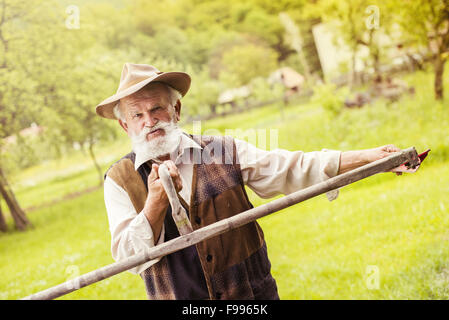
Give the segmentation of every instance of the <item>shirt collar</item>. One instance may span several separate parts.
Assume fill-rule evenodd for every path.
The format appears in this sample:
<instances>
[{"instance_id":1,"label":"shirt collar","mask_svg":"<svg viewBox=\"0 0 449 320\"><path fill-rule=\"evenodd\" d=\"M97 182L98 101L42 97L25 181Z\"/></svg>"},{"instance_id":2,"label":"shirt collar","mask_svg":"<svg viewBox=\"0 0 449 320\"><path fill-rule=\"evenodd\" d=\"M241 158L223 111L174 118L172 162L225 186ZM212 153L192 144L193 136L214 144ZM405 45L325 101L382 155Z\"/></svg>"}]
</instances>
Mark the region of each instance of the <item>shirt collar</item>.
<instances>
[{"instance_id":1,"label":"shirt collar","mask_svg":"<svg viewBox=\"0 0 449 320\"><path fill-rule=\"evenodd\" d=\"M183 132L181 135L180 141L177 148L175 150L171 155L170 153L170 159L177 165L177 161L181 159L186 149L202 149L202 147L187 134ZM141 154L136 154L136 156L134 165L136 172L140 166L144 163L148 161L154 159L149 159L141 156Z\"/></svg>"}]
</instances>

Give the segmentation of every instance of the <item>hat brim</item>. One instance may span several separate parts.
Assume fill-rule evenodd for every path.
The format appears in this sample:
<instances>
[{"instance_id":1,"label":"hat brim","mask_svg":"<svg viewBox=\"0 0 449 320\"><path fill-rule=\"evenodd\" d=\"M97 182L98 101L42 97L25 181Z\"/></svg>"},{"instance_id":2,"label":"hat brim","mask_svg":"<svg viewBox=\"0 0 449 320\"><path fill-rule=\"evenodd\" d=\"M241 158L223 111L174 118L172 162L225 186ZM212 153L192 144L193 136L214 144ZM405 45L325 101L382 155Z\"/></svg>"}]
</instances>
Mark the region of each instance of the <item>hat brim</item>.
<instances>
[{"instance_id":1,"label":"hat brim","mask_svg":"<svg viewBox=\"0 0 449 320\"><path fill-rule=\"evenodd\" d=\"M188 91L190 87L191 81L191 77L187 73L181 72L166 72L150 78L144 80L106 99L98 105L96 107L96 112L99 116L110 119L117 119L113 113L113 109L119 100L136 92L148 84L152 82L161 82L166 84L180 92L183 97Z\"/></svg>"}]
</instances>

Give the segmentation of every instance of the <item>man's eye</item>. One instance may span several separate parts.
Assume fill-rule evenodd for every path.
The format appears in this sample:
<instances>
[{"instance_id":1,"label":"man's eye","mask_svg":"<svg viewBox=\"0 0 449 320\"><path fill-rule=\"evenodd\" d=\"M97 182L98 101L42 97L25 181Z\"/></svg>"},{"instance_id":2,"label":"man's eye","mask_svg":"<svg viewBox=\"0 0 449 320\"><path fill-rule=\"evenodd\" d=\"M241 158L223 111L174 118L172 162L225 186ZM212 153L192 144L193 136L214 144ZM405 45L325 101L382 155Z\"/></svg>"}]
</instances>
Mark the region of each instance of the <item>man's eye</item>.
<instances>
[{"instance_id":1,"label":"man's eye","mask_svg":"<svg viewBox=\"0 0 449 320\"><path fill-rule=\"evenodd\" d=\"M140 113L136 114L134 114L133 118L139 118L143 115Z\"/></svg>"}]
</instances>

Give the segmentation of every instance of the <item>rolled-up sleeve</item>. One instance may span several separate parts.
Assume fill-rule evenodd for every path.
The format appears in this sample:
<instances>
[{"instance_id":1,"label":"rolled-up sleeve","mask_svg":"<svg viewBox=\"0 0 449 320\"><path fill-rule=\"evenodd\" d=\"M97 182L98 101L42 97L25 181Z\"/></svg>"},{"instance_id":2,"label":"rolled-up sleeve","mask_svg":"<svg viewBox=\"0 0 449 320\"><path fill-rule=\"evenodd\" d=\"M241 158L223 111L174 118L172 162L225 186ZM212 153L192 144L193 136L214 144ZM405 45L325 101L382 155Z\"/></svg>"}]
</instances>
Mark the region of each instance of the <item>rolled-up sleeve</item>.
<instances>
[{"instance_id":1,"label":"rolled-up sleeve","mask_svg":"<svg viewBox=\"0 0 449 320\"><path fill-rule=\"evenodd\" d=\"M241 140L236 139L236 146L243 179L245 184L258 195L263 198L267 198L275 196L279 194L288 194L303 189L320 182L324 181L337 175L339 171L341 151L337 150L323 149L319 151L306 152L300 151L290 151L279 149L268 151L262 150L257 148L253 145ZM335 200L338 196L338 188L327 193L328 200Z\"/></svg>"},{"instance_id":2,"label":"rolled-up sleeve","mask_svg":"<svg viewBox=\"0 0 449 320\"><path fill-rule=\"evenodd\" d=\"M152 229L146 217L143 212L137 213L126 191L114 182L111 178L107 177L104 184L104 197L109 223L109 227L111 235L111 249L113 260L118 261L126 258L149 249L154 246L154 237ZM159 261L161 259L155 259L127 271L138 274ZM159 239L158 244L164 242L164 228L163 226Z\"/></svg>"}]
</instances>

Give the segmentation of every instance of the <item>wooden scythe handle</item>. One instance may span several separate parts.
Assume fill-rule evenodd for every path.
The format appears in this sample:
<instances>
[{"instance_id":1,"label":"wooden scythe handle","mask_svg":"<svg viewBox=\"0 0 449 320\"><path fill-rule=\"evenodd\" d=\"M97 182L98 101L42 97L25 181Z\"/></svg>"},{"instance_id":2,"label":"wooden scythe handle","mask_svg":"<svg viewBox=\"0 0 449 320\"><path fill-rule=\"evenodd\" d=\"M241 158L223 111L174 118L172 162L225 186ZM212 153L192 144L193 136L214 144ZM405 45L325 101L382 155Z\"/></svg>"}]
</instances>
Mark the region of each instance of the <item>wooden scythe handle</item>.
<instances>
[{"instance_id":1,"label":"wooden scythe handle","mask_svg":"<svg viewBox=\"0 0 449 320\"><path fill-rule=\"evenodd\" d=\"M160 179L168 197L172 211L172 215L180 235L184 235L192 232L193 230L189 219L184 208L180 202L175 188L168 169L165 164L161 164L158 171Z\"/></svg>"}]
</instances>

